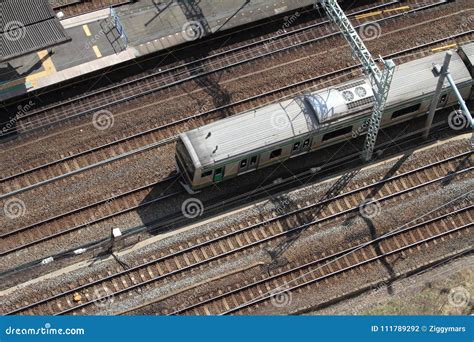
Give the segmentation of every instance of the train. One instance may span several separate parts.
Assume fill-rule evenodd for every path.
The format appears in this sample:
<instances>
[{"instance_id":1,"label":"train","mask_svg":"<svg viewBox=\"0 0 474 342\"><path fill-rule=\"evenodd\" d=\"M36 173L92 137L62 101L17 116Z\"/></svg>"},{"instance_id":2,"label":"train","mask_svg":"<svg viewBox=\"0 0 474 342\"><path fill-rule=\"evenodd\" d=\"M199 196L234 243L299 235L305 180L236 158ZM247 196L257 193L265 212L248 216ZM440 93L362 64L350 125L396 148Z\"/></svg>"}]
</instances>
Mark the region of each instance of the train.
<instances>
[{"instance_id":1,"label":"train","mask_svg":"<svg viewBox=\"0 0 474 342\"><path fill-rule=\"evenodd\" d=\"M367 124L371 115L374 96L370 81L367 77L361 77L341 84L237 114L180 134L176 144L175 157L182 184L189 193L194 193L214 184L258 170L266 167L358 136L367 132ZM381 121L381 129L427 114L438 80L433 71L434 65L443 63L445 52L441 52L396 66L386 104ZM459 47L452 55L449 70L462 96L466 100L473 97L474 69L474 42ZM436 109L439 110L459 103L456 97L446 80Z\"/></svg>"}]
</instances>

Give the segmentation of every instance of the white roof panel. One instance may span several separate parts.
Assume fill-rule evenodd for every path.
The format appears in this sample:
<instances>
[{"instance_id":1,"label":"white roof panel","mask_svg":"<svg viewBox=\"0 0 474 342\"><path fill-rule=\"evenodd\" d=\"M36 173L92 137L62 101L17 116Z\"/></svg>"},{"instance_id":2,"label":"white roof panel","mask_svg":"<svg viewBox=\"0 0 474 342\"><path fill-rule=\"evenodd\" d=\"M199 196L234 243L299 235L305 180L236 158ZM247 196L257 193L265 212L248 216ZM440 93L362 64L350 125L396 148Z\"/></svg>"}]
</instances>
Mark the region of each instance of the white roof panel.
<instances>
[{"instance_id":1,"label":"white roof panel","mask_svg":"<svg viewBox=\"0 0 474 342\"><path fill-rule=\"evenodd\" d=\"M215 122L182 134L182 139L190 142L194 149L194 153L198 160L193 160L198 165L205 165L235 156L252 149L262 148L278 141L285 140L298 135L306 133L318 124L313 112L309 111L304 102L299 99L295 99L269 105Z\"/></svg>"},{"instance_id":2,"label":"white roof panel","mask_svg":"<svg viewBox=\"0 0 474 342\"><path fill-rule=\"evenodd\" d=\"M435 90L439 78L435 76L432 70L434 65L438 64L442 65L447 52L441 52L426 57L409 62L396 66L388 97L386 106L392 106L404 101L413 100L422 96ZM457 84L472 80L470 74L466 66L457 53L453 53L449 68L450 73ZM448 88L449 84L446 79L443 86Z\"/></svg>"}]
</instances>

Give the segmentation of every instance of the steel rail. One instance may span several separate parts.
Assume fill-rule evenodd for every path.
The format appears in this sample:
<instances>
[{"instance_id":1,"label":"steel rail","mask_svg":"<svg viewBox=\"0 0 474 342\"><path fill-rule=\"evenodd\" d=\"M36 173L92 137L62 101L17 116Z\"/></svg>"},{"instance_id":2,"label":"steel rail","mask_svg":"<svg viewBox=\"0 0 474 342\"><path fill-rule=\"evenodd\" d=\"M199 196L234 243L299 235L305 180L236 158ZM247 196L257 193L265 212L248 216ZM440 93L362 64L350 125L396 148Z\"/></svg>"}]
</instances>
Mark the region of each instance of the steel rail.
<instances>
[{"instance_id":1,"label":"steel rail","mask_svg":"<svg viewBox=\"0 0 474 342\"><path fill-rule=\"evenodd\" d=\"M223 235L186 248L181 250L135 266L128 269L82 285L73 289L70 289L42 300L14 310L6 314L8 315L15 314L83 289L126 274L130 272L144 268L148 266L184 253L209 244L246 231L251 230L274 221L311 208L322 205L330 201L335 201L343 196L347 196L394 180L407 175L413 174L413 172L423 171L433 166L439 165L439 162L435 162L377 182L359 188L334 197L272 218ZM358 205L351 208L328 216L321 219L317 219L299 226L238 248L215 256L199 262L137 284L115 292L114 295L129 291L133 289L170 276L223 257L235 253L239 251L294 232L305 228L309 226L330 220L358 210ZM390 194L377 199L379 202L390 199L445 179L471 171L474 167L468 167L468 168L457 170L448 175L439 177L417 185ZM62 311L56 314L63 314L90 305L94 301L89 301ZM463 156L473 154L469 151L458 155L454 157L446 158L444 162L450 161Z\"/></svg>"},{"instance_id":2,"label":"steel rail","mask_svg":"<svg viewBox=\"0 0 474 342\"><path fill-rule=\"evenodd\" d=\"M295 87L340 74L343 76L349 75L352 71L362 65L358 64L321 75L287 85L271 91L260 94L222 106L185 118L181 119L144 131L129 136L106 144L101 145L85 151L32 168L4 178L0 182L12 179L71 159L123 142L142 136L149 133L171 127L175 125L193 120L213 113L222 110L261 98ZM98 162L40 182L0 195L0 200L35 188L85 171L126 157L134 154L143 152L152 148L161 146L176 141L177 135L160 140L152 144L144 146L122 154ZM384 56L382 58L393 58L399 55L455 38L469 34L474 32L474 29L466 32L461 33L417 46ZM285 96L279 100L289 97Z\"/></svg>"},{"instance_id":3,"label":"steel rail","mask_svg":"<svg viewBox=\"0 0 474 342\"><path fill-rule=\"evenodd\" d=\"M209 303L229 296L239 292L253 287L294 272L298 270L322 263L345 255L353 252L357 250L375 243L380 242L388 238L439 221L451 216L474 208L474 204L437 217L419 223L408 227L395 229L383 235L364 243L344 249L344 250L328 255L308 263L303 264L291 269L254 282L246 285L207 299L198 303L193 304L175 311L167 315L176 315L195 308ZM126 312L135 310L133 308Z\"/></svg>"},{"instance_id":4,"label":"steel rail","mask_svg":"<svg viewBox=\"0 0 474 342\"><path fill-rule=\"evenodd\" d=\"M340 35L339 31L336 32L295 44L291 45L255 56L240 60L222 67L219 67L211 70L193 74L192 76L188 77L144 91L139 89L137 94L124 97L93 108L82 111L63 119L53 122L57 123L90 113L111 106L132 100L139 97L181 84L185 82L217 72L268 56L273 54L278 53L297 47L313 43L335 36ZM405 12L405 14L417 12L429 8L441 5L447 2L443 0L442 1ZM51 126L53 123L46 123L46 124L34 127L30 129L24 130L24 132L28 132L32 130L36 130L45 127ZM403 13L399 13L386 18L378 19L376 22L397 18L404 15ZM4 134L0 134L0 136L11 134L12 128ZM355 26L355 28L360 28L364 26L363 24ZM29 117L27 116L23 116L22 119ZM33 112L28 114L33 115Z\"/></svg>"}]
</instances>

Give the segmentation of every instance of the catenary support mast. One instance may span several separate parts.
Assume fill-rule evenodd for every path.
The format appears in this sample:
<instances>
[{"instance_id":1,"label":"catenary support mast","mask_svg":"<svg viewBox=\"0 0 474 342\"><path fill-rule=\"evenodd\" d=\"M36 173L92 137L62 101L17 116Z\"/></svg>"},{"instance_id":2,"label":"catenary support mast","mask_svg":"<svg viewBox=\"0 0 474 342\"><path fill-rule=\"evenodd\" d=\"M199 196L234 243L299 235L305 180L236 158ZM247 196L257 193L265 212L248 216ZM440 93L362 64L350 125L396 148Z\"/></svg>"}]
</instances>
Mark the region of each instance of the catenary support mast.
<instances>
[{"instance_id":1,"label":"catenary support mast","mask_svg":"<svg viewBox=\"0 0 474 342\"><path fill-rule=\"evenodd\" d=\"M363 157L366 161L371 160L383 112L385 106L393 75L395 65L392 60L387 60L383 61L384 67L383 71L381 71L360 37L338 4L336 0L320 0L321 5L323 6L329 17L338 27L344 37L348 42L353 52L362 63L365 73L369 76L374 94L374 105L364 146Z\"/></svg>"}]
</instances>

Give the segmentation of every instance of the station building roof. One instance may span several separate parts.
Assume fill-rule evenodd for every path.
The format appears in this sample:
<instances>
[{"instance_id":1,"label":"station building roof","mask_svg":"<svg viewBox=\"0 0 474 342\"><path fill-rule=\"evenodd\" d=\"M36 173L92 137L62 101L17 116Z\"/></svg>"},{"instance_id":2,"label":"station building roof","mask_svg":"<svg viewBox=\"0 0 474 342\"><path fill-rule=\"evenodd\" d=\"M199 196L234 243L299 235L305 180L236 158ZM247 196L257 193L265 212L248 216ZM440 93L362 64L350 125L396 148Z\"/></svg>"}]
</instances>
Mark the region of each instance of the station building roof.
<instances>
[{"instance_id":1,"label":"station building roof","mask_svg":"<svg viewBox=\"0 0 474 342\"><path fill-rule=\"evenodd\" d=\"M70 40L47 0L0 0L0 63L11 59L30 53L64 43Z\"/></svg>"}]
</instances>

